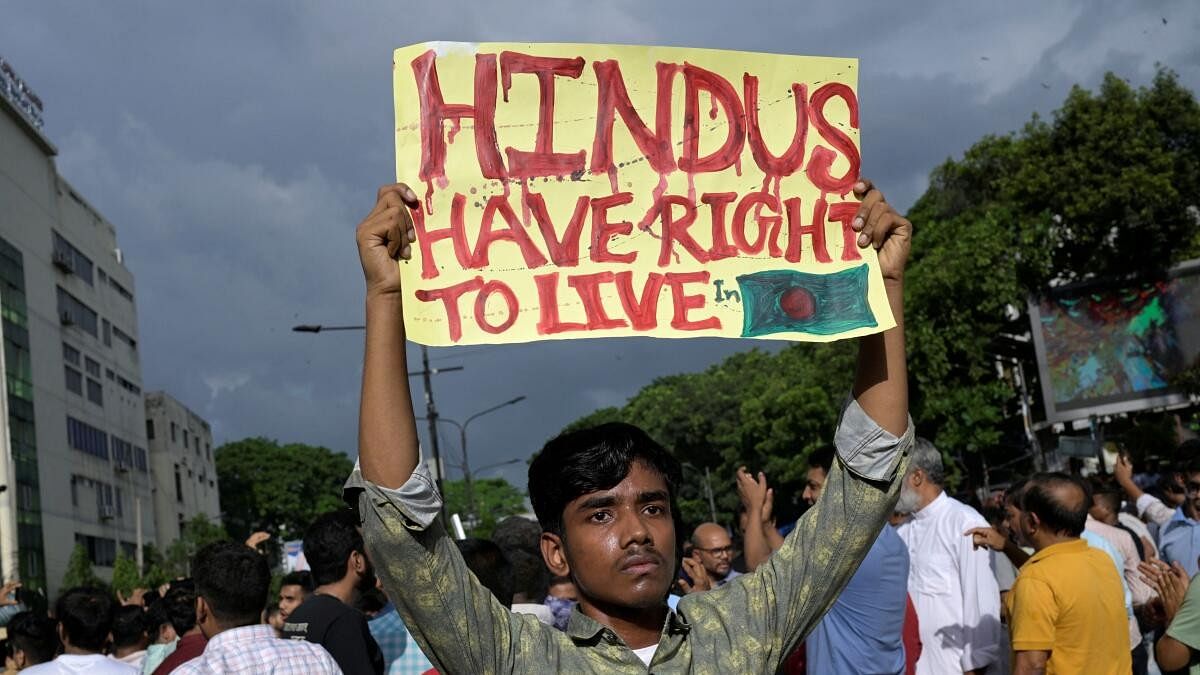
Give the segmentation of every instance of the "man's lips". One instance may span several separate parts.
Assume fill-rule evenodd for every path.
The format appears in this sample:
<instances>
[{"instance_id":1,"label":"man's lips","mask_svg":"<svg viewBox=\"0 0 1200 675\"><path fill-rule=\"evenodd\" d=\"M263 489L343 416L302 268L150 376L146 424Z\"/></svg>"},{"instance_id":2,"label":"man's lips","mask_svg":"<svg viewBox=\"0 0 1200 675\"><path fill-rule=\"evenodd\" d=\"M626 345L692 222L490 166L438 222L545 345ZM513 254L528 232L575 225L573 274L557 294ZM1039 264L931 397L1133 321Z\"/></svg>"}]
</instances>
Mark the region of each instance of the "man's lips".
<instances>
[{"instance_id":1,"label":"man's lips","mask_svg":"<svg viewBox=\"0 0 1200 675\"><path fill-rule=\"evenodd\" d=\"M662 563L661 559L658 555L644 554L637 554L627 557L622 563L620 569L622 572L635 575L642 575L650 573L657 569Z\"/></svg>"}]
</instances>

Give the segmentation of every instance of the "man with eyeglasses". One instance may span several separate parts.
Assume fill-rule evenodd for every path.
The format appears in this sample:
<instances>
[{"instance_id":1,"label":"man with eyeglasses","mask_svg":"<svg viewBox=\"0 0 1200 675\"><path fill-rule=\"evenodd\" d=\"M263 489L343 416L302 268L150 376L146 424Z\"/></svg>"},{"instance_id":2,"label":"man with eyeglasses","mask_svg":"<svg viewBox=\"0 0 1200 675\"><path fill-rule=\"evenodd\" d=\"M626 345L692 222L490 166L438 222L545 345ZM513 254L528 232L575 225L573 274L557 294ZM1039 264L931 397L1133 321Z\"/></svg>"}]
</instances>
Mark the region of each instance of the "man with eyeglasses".
<instances>
[{"instance_id":1,"label":"man with eyeglasses","mask_svg":"<svg viewBox=\"0 0 1200 675\"><path fill-rule=\"evenodd\" d=\"M1136 503L1139 514L1159 524L1158 540L1161 558L1168 563L1179 562L1190 577L1200 572L1200 483L1200 457L1195 456L1188 458L1179 474L1183 480L1184 495L1182 503L1172 512L1153 496L1145 494L1132 480L1133 466L1125 456L1118 459L1113 475L1131 499ZM1185 456L1181 451L1178 456Z\"/></svg>"},{"instance_id":2,"label":"man with eyeglasses","mask_svg":"<svg viewBox=\"0 0 1200 675\"><path fill-rule=\"evenodd\" d=\"M695 529L691 537L692 547L692 557L704 568L713 587L719 587L741 575L732 566L734 552L731 538L725 528L716 523L708 522L700 525Z\"/></svg>"}]
</instances>

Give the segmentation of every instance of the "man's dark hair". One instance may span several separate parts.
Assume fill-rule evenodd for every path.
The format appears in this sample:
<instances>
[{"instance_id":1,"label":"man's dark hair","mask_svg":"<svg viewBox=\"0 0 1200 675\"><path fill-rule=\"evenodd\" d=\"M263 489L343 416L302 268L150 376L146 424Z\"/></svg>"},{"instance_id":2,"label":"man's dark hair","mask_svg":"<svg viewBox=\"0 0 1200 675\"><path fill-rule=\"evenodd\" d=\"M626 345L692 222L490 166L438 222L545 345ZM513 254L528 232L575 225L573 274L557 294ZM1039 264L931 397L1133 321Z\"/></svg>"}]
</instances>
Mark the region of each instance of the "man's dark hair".
<instances>
[{"instance_id":1,"label":"man's dark hair","mask_svg":"<svg viewBox=\"0 0 1200 675\"><path fill-rule=\"evenodd\" d=\"M296 585L301 587L306 594L312 592L315 588L312 575L308 570L298 570L289 573L282 578L280 586Z\"/></svg>"},{"instance_id":2,"label":"man's dark hair","mask_svg":"<svg viewBox=\"0 0 1200 675\"><path fill-rule=\"evenodd\" d=\"M200 549L193 558L191 565L196 586L196 594L205 600L216 620L226 628L234 628L259 623L262 611L265 607L271 581L269 567L265 557L241 543L226 540L214 542Z\"/></svg>"},{"instance_id":3,"label":"man's dark hair","mask_svg":"<svg viewBox=\"0 0 1200 675\"><path fill-rule=\"evenodd\" d=\"M161 598L151 604L147 605L144 615L144 619L147 637L152 644L158 639L162 626L171 623L164 598Z\"/></svg>"},{"instance_id":4,"label":"man's dark hair","mask_svg":"<svg viewBox=\"0 0 1200 675\"><path fill-rule=\"evenodd\" d=\"M172 626L179 638L195 627L197 620L195 608L196 593L193 584L176 586L170 589L159 603L167 620Z\"/></svg>"},{"instance_id":5,"label":"man's dark hair","mask_svg":"<svg viewBox=\"0 0 1200 675\"><path fill-rule=\"evenodd\" d=\"M1193 467L1193 471L1200 471L1200 451L1200 438L1194 438L1183 441L1175 450L1174 457L1176 463L1181 469L1189 464Z\"/></svg>"},{"instance_id":6,"label":"man's dark hair","mask_svg":"<svg viewBox=\"0 0 1200 675\"><path fill-rule=\"evenodd\" d=\"M489 589L505 608L511 608L514 587L512 566L505 554L495 543L485 539L469 538L456 541L467 567L471 570L482 585Z\"/></svg>"},{"instance_id":7,"label":"man's dark hair","mask_svg":"<svg viewBox=\"0 0 1200 675\"><path fill-rule=\"evenodd\" d=\"M1056 533L1077 537L1083 532L1091 502L1087 495L1089 491L1085 483L1081 479L1062 473L1057 472L1037 474L1029 480L1022 498L1022 510L1037 515L1039 519L1047 528Z\"/></svg>"},{"instance_id":8,"label":"man's dark hair","mask_svg":"<svg viewBox=\"0 0 1200 675\"><path fill-rule=\"evenodd\" d=\"M60 647L54 620L32 611L24 611L16 614L11 618L7 626L8 640L13 649L24 652L28 665L35 665L52 661L56 656Z\"/></svg>"},{"instance_id":9,"label":"man's dark hair","mask_svg":"<svg viewBox=\"0 0 1200 675\"><path fill-rule=\"evenodd\" d=\"M829 446L823 446L810 453L807 459L807 466L810 468L820 468L828 475L831 471L833 465L835 453L833 448Z\"/></svg>"},{"instance_id":10,"label":"man's dark hair","mask_svg":"<svg viewBox=\"0 0 1200 675\"><path fill-rule=\"evenodd\" d=\"M67 590L56 600L55 617L62 626L67 640L72 646L88 652L100 652L104 647L113 623L115 601L105 590L88 587L76 587Z\"/></svg>"},{"instance_id":11,"label":"man's dark hair","mask_svg":"<svg viewBox=\"0 0 1200 675\"><path fill-rule=\"evenodd\" d=\"M537 522L521 516L510 516L497 523L492 532L490 539L507 552L513 550L520 550L540 555L540 540L542 529Z\"/></svg>"},{"instance_id":12,"label":"man's dark hair","mask_svg":"<svg viewBox=\"0 0 1200 675\"><path fill-rule=\"evenodd\" d=\"M122 648L136 645L147 637L147 623L143 607L134 605L119 606L115 611L111 629L113 648Z\"/></svg>"},{"instance_id":13,"label":"man's dark hair","mask_svg":"<svg viewBox=\"0 0 1200 675\"><path fill-rule=\"evenodd\" d=\"M1093 503L1099 503L1115 514L1121 512L1122 498L1122 493L1118 487L1110 481L1102 480L1094 477L1089 482L1091 488Z\"/></svg>"},{"instance_id":14,"label":"man's dark hair","mask_svg":"<svg viewBox=\"0 0 1200 675\"><path fill-rule=\"evenodd\" d=\"M386 606L388 602L386 595L381 591L376 588L370 588L362 592L359 596L358 600L354 603L354 607L365 615L372 616L376 614Z\"/></svg>"},{"instance_id":15,"label":"man's dark hair","mask_svg":"<svg viewBox=\"0 0 1200 675\"><path fill-rule=\"evenodd\" d=\"M613 422L581 430L565 433L547 442L530 466L528 476L530 499L542 530L563 536L562 517L567 504L583 495L613 488L627 477L635 461L639 461L662 476L668 491L678 547L683 541L683 529L676 498L682 475L681 464L639 427L619 422Z\"/></svg>"},{"instance_id":16,"label":"man's dark hair","mask_svg":"<svg viewBox=\"0 0 1200 675\"><path fill-rule=\"evenodd\" d=\"M513 573L513 593L525 595L527 602L538 603L543 601L548 593L551 577L550 573L541 555L518 549L510 549L504 551L511 565Z\"/></svg>"},{"instance_id":17,"label":"man's dark hair","mask_svg":"<svg viewBox=\"0 0 1200 675\"><path fill-rule=\"evenodd\" d=\"M309 565L315 587L338 582L346 576L348 559L353 552L365 553L364 540L358 529L359 521L349 509L342 509L320 515L306 530L303 541L304 555Z\"/></svg>"},{"instance_id":18,"label":"man's dark hair","mask_svg":"<svg viewBox=\"0 0 1200 675\"><path fill-rule=\"evenodd\" d=\"M1028 479L1019 479L1011 484L1006 490L1004 501L1006 506L1011 505L1019 509L1022 509L1022 501L1024 492L1028 484Z\"/></svg>"}]
</instances>

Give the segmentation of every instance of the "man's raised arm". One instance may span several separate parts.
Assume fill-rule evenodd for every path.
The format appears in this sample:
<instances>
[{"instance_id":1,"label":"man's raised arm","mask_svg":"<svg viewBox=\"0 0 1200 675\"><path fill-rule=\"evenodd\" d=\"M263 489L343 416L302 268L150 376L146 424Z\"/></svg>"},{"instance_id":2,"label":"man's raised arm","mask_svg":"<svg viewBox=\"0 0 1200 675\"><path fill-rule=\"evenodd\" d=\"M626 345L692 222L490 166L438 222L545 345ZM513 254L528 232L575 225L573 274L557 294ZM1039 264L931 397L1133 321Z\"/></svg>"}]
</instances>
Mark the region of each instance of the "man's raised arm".
<instances>
[{"instance_id":1,"label":"man's raised arm","mask_svg":"<svg viewBox=\"0 0 1200 675\"><path fill-rule=\"evenodd\" d=\"M399 488L410 478L419 461L418 440L407 375L406 350L398 259L409 259L415 235L408 207L419 208L418 197L406 184L393 184L379 188L376 206L357 228L356 239L366 284L366 337L360 411L359 438L359 463L363 478L384 488Z\"/></svg>"},{"instance_id":2,"label":"man's raised arm","mask_svg":"<svg viewBox=\"0 0 1200 675\"><path fill-rule=\"evenodd\" d=\"M898 437L905 433L908 422L908 396L903 307L903 276L911 244L912 224L892 208L870 181L864 179L854 186L854 192L862 201L852 227L859 232L858 243L861 247L869 244L877 249L887 297L897 326L890 330L861 338L853 394L859 405L882 429Z\"/></svg>"}]
</instances>

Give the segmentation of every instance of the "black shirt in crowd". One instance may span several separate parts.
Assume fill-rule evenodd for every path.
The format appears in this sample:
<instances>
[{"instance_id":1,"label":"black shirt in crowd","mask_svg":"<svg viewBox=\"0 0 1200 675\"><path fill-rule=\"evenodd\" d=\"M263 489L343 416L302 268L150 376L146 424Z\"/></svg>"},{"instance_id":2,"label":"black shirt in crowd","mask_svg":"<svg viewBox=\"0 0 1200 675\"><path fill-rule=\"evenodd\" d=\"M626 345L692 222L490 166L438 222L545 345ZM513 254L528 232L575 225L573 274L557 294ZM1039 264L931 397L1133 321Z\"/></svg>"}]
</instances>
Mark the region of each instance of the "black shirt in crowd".
<instances>
[{"instance_id":1,"label":"black shirt in crowd","mask_svg":"<svg viewBox=\"0 0 1200 675\"><path fill-rule=\"evenodd\" d=\"M370 634L366 618L361 612L328 595L313 594L291 613L283 628L284 638L310 641L323 646L333 657L343 672L349 675L369 674L382 675L384 671L384 659L381 649Z\"/></svg>"}]
</instances>

